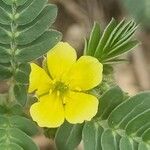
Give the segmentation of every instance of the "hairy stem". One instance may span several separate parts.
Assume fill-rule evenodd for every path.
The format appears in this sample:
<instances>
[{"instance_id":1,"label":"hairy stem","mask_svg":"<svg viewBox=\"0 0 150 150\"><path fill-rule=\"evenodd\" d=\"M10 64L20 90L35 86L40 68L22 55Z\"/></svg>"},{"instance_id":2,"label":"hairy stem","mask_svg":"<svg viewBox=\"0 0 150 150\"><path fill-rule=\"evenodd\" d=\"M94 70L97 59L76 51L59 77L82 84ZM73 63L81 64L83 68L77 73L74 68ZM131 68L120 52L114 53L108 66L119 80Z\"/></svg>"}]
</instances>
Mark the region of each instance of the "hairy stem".
<instances>
[{"instance_id":1,"label":"hairy stem","mask_svg":"<svg viewBox=\"0 0 150 150\"><path fill-rule=\"evenodd\" d=\"M11 40L12 38L10 45L12 57L11 58L11 64L13 72L13 76L10 80L9 97L9 102L11 102L15 100L15 98L13 90L15 83L15 78L14 80L16 70L18 65L16 60L15 59L15 52L17 49L17 44L15 38L17 31L17 24L15 22L16 9L16 5L15 2L12 6L12 15L11 30Z\"/></svg>"}]
</instances>

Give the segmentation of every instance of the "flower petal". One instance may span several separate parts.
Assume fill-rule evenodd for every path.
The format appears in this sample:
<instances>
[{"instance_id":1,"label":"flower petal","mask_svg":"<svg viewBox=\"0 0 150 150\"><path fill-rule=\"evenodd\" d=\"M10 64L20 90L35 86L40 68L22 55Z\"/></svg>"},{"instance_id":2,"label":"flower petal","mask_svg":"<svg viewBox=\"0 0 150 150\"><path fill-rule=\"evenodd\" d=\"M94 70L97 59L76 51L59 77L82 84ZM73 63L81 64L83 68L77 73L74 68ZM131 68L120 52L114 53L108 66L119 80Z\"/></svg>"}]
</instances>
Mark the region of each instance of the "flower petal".
<instances>
[{"instance_id":1,"label":"flower petal","mask_svg":"<svg viewBox=\"0 0 150 150\"><path fill-rule=\"evenodd\" d=\"M66 97L65 114L66 120L69 122L73 124L80 123L81 123L86 120L89 121L96 115L98 108L98 99L94 96L92 95L79 92L70 92L69 97Z\"/></svg>"},{"instance_id":2,"label":"flower petal","mask_svg":"<svg viewBox=\"0 0 150 150\"><path fill-rule=\"evenodd\" d=\"M64 121L64 110L63 106L62 101L59 97L53 94L49 95L46 95L41 97L38 102L32 105L30 109L30 113L34 121L36 121L40 127L46 127L50 128L59 127Z\"/></svg>"},{"instance_id":3,"label":"flower petal","mask_svg":"<svg viewBox=\"0 0 150 150\"><path fill-rule=\"evenodd\" d=\"M48 69L53 79L55 79L61 81L62 77L63 79L64 74L66 74L70 69L70 68L76 61L77 56L76 55L76 51L67 43L59 42L47 55L47 61Z\"/></svg>"},{"instance_id":4,"label":"flower petal","mask_svg":"<svg viewBox=\"0 0 150 150\"><path fill-rule=\"evenodd\" d=\"M50 85L51 81L52 82L50 78L42 68L37 65L33 63L31 63L31 70L30 77L29 82L30 80L29 86L29 90L28 88L29 93L33 92L33 91L37 90L37 94L40 95L45 93L49 91Z\"/></svg>"},{"instance_id":5,"label":"flower petal","mask_svg":"<svg viewBox=\"0 0 150 150\"><path fill-rule=\"evenodd\" d=\"M101 63L95 58L90 56L83 56L79 58L79 59L72 68L71 70L67 76L69 80L68 82L69 82L71 89L82 91L83 90L88 90L93 88L99 84L102 80L102 75L103 67ZM66 79L67 81L67 78Z\"/></svg>"}]
</instances>

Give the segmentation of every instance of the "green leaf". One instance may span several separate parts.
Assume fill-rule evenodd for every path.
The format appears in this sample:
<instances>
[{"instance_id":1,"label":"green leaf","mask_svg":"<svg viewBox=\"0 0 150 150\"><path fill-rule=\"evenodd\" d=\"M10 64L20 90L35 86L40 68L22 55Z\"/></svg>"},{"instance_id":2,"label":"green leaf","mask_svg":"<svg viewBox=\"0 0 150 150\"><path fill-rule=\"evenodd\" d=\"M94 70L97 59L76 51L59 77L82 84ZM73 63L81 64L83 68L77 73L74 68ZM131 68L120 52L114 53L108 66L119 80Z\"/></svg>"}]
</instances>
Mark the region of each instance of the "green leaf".
<instances>
[{"instance_id":1,"label":"green leaf","mask_svg":"<svg viewBox=\"0 0 150 150\"><path fill-rule=\"evenodd\" d=\"M132 40L132 37L135 32L137 28L137 26L135 22L134 21L130 21L126 23L125 20L123 20L119 23L116 22L116 20L112 19L105 29L102 35L100 33L100 28L98 24L95 24L91 32L90 38L88 43L86 43L86 47L85 54L93 56L97 58L101 63L106 64L111 64L112 60L115 63L118 59L117 57L127 52L128 52L138 45L139 42L135 40Z\"/></svg>"},{"instance_id":2,"label":"green leaf","mask_svg":"<svg viewBox=\"0 0 150 150\"><path fill-rule=\"evenodd\" d=\"M44 7L47 2L47 0L32 0L29 4L28 6L23 9L19 8L22 10L19 12L18 11L18 16L16 20L17 24L22 25L29 23L32 21L40 14ZM30 17L29 15L30 12Z\"/></svg>"},{"instance_id":3,"label":"green leaf","mask_svg":"<svg viewBox=\"0 0 150 150\"><path fill-rule=\"evenodd\" d=\"M10 6L6 4L2 1L1 0L0 7L5 11L7 11L5 12L9 15L10 19L11 22L11 18L10 15L11 17L10 13L11 15L11 10L12 12L11 6ZM4 18L7 20L9 18ZM4 15L3 17L5 17ZM5 24L5 23L4 22L4 24Z\"/></svg>"},{"instance_id":4,"label":"green leaf","mask_svg":"<svg viewBox=\"0 0 150 150\"><path fill-rule=\"evenodd\" d=\"M24 63L20 64L16 70L15 77L15 79L18 83L23 84L28 84L29 82L29 76L30 70L31 72L30 65L28 64L22 64Z\"/></svg>"},{"instance_id":5,"label":"green leaf","mask_svg":"<svg viewBox=\"0 0 150 150\"><path fill-rule=\"evenodd\" d=\"M27 150L25 149L34 150L38 150L37 146L35 144L32 140L28 135L32 136L36 134L38 130L37 129L35 124L30 120L24 117L16 116L10 116L0 115L0 134L1 132L0 141L0 145L2 150L7 150L4 148L10 148L11 145L12 147L11 149L18 149ZM3 148L5 149L2 149Z\"/></svg>"},{"instance_id":6,"label":"green leaf","mask_svg":"<svg viewBox=\"0 0 150 150\"><path fill-rule=\"evenodd\" d=\"M22 30L18 32L18 36L16 37L16 41L19 45L23 45L28 44L34 41L35 40L45 32L52 24L53 23L54 23L57 13L57 7L54 5L47 5L36 19L28 25L27 24L27 28L25 24L25 29Z\"/></svg>"},{"instance_id":7,"label":"green leaf","mask_svg":"<svg viewBox=\"0 0 150 150\"><path fill-rule=\"evenodd\" d=\"M11 58L11 56L10 49L7 48L3 46L0 46L0 63L9 63Z\"/></svg>"},{"instance_id":8,"label":"green leaf","mask_svg":"<svg viewBox=\"0 0 150 150\"><path fill-rule=\"evenodd\" d=\"M129 61L127 59L123 59L115 58L113 59L108 60L104 63L104 67L107 65L107 66L112 67L111 65L115 63L115 64L118 63L118 64L123 63L127 63ZM106 68L104 68L104 69L105 69Z\"/></svg>"},{"instance_id":9,"label":"green leaf","mask_svg":"<svg viewBox=\"0 0 150 150\"><path fill-rule=\"evenodd\" d=\"M113 19L112 19L104 31L101 38L100 39L100 40L96 49L95 52L94 56L98 58L102 55L103 51L103 49L110 35L115 28L117 24L117 22Z\"/></svg>"},{"instance_id":10,"label":"green leaf","mask_svg":"<svg viewBox=\"0 0 150 150\"><path fill-rule=\"evenodd\" d=\"M129 41L125 42L121 44L108 54L107 55L107 56L102 59L107 59L107 63L108 62L110 58L111 61L115 56L118 56L127 52L128 52L134 48L139 44L139 41Z\"/></svg>"},{"instance_id":11,"label":"green leaf","mask_svg":"<svg viewBox=\"0 0 150 150\"><path fill-rule=\"evenodd\" d=\"M137 28L137 26L135 22L131 21L130 21L126 23L125 24L125 20L120 28L119 26L119 29L116 33L112 41L110 46L113 46L114 44L114 47L117 45L121 44L122 42L127 40L128 42L131 38L131 37L134 33Z\"/></svg>"},{"instance_id":12,"label":"green leaf","mask_svg":"<svg viewBox=\"0 0 150 150\"><path fill-rule=\"evenodd\" d=\"M0 7L0 23L2 24L9 25L11 23L11 19L8 12L5 10L6 9L2 7L3 2L1 2Z\"/></svg>"},{"instance_id":13,"label":"green leaf","mask_svg":"<svg viewBox=\"0 0 150 150\"><path fill-rule=\"evenodd\" d=\"M122 28L125 22L125 20L122 20L121 22L116 25L116 26L111 32L104 46L103 51L106 52L107 52L109 48L112 44L115 39L117 38L117 33L118 33L120 28Z\"/></svg>"},{"instance_id":14,"label":"green leaf","mask_svg":"<svg viewBox=\"0 0 150 150\"><path fill-rule=\"evenodd\" d=\"M1 150L9 150L7 149L16 150L22 150L24 149L16 144L11 144L13 143L9 144L4 144L2 143L0 144Z\"/></svg>"},{"instance_id":15,"label":"green leaf","mask_svg":"<svg viewBox=\"0 0 150 150\"><path fill-rule=\"evenodd\" d=\"M0 106L0 114L5 114L7 110L6 107L5 107L1 105ZM1 97L0 95L0 100L2 100Z\"/></svg>"},{"instance_id":16,"label":"green leaf","mask_svg":"<svg viewBox=\"0 0 150 150\"><path fill-rule=\"evenodd\" d=\"M100 99L100 103L101 102L99 107L98 114L92 121L86 123L83 130L83 135L82 137L84 145L84 150L91 150L89 149L96 150L149 150L150 146L150 92L144 92L136 95L125 100L125 98L124 94L119 87L114 87L109 90L105 93L104 93Z\"/></svg>"},{"instance_id":17,"label":"green leaf","mask_svg":"<svg viewBox=\"0 0 150 150\"><path fill-rule=\"evenodd\" d=\"M148 144L144 143L140 143L138 148L140 148L137 150L149 150L150 148L150 146Z\"/></svg>"},{"instance_id":18,"label":"green leaf","mask_svg":"<svg viewBox=\"0 0 150 150\"><path fill-rule=\"evenodd\" d=\"M93 56L96 48L100 39L101 31L100 33L100 28L99 24L95 22L92 30L91 33L89 40L88 45L86 52L87 55L89 55Z\"/></svg>"},{"instance_id":19,"label":"green leaf","mask_svg":"<svg viewBox=\"0 0 150 150\"><path fill-rule=\"evenodd\" d=\"M59 41L60 41L61 37L61 34L60 33L53 30L45 32L41 37L40 37L35 41L34 42L32 45L30 45L27 47L20 49L19 48L16 52L16 57L17 61L22 62L28 62L40 57L41 56L45 54L47 52ZM44 48L43 46L44 44Z\"/></svg>"},{"instance_id":20,"label":"green leaf","mask_svg":"<svg viewBox=\"0 0 150 150\"><path fill-rule=\"evenodd\" d=\"M17 101L23 106L26 104L27 98L27 86L22 84L16 84L14 87L14 94Z\"/></svg>"},{"instance_id":21,"label":"green leaf","mask_svg":"<svg viewBox=\"0 0 150 150\"><path fill-rule=\"evenodd\" d=\"M72 125L66 122L57 130L56 134L55 141L57 149L58 150L74 150L79 144L81 140L82 136L82 132L83 124L80 124Z\"/></svg>"},{"instance_id":22,"label":"green leaf","mask_svg":"<svg viewBox=\"0 0 150 150\"><path fill-rule=\"evenodd\" d=\"M109 126L113 127L111 128L115 128L119 127L122 128L126 127L127 123L129 127L130 123L129 125L128 123L128 122L134 118L136 118L136 115L140 115L140 113L142 113L147 110L149 105L150 105L149 96L150 98L150 93L142 93L137 95L133 97L132 97L127 101L125 101L110 114L108 121ZM134 132L131 128L130 129L129 133ZM136 125L136 127L134 127L134 130L136 130L136 128L140 125ZM127 133L128 132L128 128L125 128L127 129ZM117 119L116 117L117 114ZM134 108L134 112L133 110ZM128 107L129 106L131 107ZM148 107L145 107L146 106ZM127 117L124 117L125 116Z\"/></svg>"},{"instance_id":23,"label":"green leaf","mask_svg":"<svg viewBox=\"0 0 150 150\"><path fill-rule=\"evenodd\" d=\"M84 136L82 136L84 147L85 150L102 150L101 143L101 136L103 132L104 129L95 122L91 122L93 121L85 123L83 130L83 134L82 135Z\"/></svg>"},{"instance_id":24,"label":"green leaf","mask_svg":"<svg viewBox=\"0 0 150 150\"><path fill-rule=\"evenodd\" d=\"M100 119L105 119L103 120L107 119L112 110L118 105L122 102L124 101L124 96L122 90L117 86L114 87L104 93L100 98L100 102L98 112L96 116L102 118Z\"/></svg>"},{"instance_id":25,"label":"green leaf","mask_svg":"<svg viewBox=\"0 0 150 150\"><path fill-rule=\"evenodd\" d=\"M4 80L10 78L12 75L12 71L9 65L5 64L0 64L0 80Z\"/></svg>"},{"instance_id":26,"label":"green leaf","mask_svg":"<svg viewBox=\"0 0 150 150\"><path fill-rule=\"evenodd\" d=\"M15 3L17 6L22 5L28 0L1 0L4 2L9 5L11 5Z\"/></svg>"},{"instance_id":27,"label":"green leaf","mask_svg":"<svg viewBox=\"0 0 150 150\"><path fill-rule=\"evenodd\" d=\"M102 133L101 139L102 149L105 150L117 150L119 147L119 142L120 138L119 135L112 131L113 130L108 129L106 130Z\"/></svg>"},{"instance_id":28,"label":"green leaf","mask_svg":"<svg viewBox=\"0 0 150 150\"><path fill-rule=\"evenodd\" d=\"M12 5L13 4L15 0L1 0L4 2L8 5Z\"/></svg>"},{"instance_id":29,"label":"green leaf","mask_svg":"<svg viewBox=\"0 0 150 150\"><path fill-rule=\"evenodd\" d=\"M1 32L0 39L0 43L3 44L7 44L11 43L11 37L12 35L10 31L8 30L7 29L4 25L0 25L0 34Z\"/></svg>"},{"instance_id":30,"label":"green leaf","mask_svg":"<svg viewBox=\"0 0 150 150\"><path fill-rule=\"evenodd\" d=\"M3 115L7 114L16 115L25 116L23 111L23 107L22 106L18 104L14 104L11 106L6 106L5 102L4 105L2 102L0 105L0 116ZM0 101L2 101L2 95L0 95Z\"/></svg>"},{"instance_id":31,"label":"green leaf","mask_svg":"<svg viewBox=\"0 0 150 150\"><path fill-rule=\"evenodd\" d=\"M16 128L8 128L6 129L0 129L0 131L2 134L2 136L0 138L0 144L4 144L5 143L9 145L9 144L13 144L14 143L20 147L18 148L22 147L23 150L39 150L35 143L34 143L30 137L20 130ZM8 140L8 144L7 142ZM5 148L4 150L6 150Z\"/></svg>"},{"instance_id":32,"label":"green leaf","mask_svg":"<svg viewBox=\"0 0 150 150\"><path fill-rule=\"evenodd\" d=\"M24 117L17 116L13 116L11 117L10 117L9 121L12 125L12 126L21 130L27 134L27 135L32 136L36 135L38 131L35 123L28 119Z\"/></svg>"},{"instance_id":33,"label":"green leaf","mask_svg":"<svg viewBox=\"0 0 150 150\"><path fill-rule=\"evenodd\" d=\"M9 108L7 108L7 111L4 112L7 113L14 115L25 116L26 116L24 112L24 111L23 107L19 104L15 104L13 105Z\"/></svg>"},{"instance_id":34,"label":"green leaf","mask_svg":"<svg viewBox=\"0 0 150 150\"><path fill-rule=\"evenodd\" d=\"M88 44L88 40L86 39L84 39L84 47L83 54L86 55L87 53L87 52L88 46L87 48Z\"/></svg>"},{"instance_id":35,"label":"green leaf","mask_svg":"<svg viewBox=\"0 0 150 150\"><path fill-rule=\"evenodd\" d=\"M120 150L127 150L125 149L130 150L134 150L134 146L132 140L130 142L130 140L127 136L123 137L120 139L120 146L119 144Z\"/></svg>"},{"instance_id":36,"label":"green leaf","mask_svg":"<svg viewBox=\"0 0 150 150\"><path fill-rule=\"evenodd\" d=\"M25 4L27 0L15 0L16 5L19 6Z\"/></svg>"}]
</instances>

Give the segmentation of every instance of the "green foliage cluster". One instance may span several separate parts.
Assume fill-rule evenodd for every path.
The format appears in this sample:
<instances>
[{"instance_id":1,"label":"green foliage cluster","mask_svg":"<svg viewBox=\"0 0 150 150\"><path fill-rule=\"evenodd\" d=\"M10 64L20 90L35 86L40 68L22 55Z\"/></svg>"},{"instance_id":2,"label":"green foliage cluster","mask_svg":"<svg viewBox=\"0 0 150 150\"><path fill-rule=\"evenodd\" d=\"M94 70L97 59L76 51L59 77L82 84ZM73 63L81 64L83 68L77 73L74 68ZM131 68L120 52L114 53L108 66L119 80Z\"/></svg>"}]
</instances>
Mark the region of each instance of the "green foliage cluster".
<instances>
[{"instance_id":1,"label":"green foliage cluster","mask_svg":"<svg viewBox=\"0 0 150 150\"><path fill-rule=\"evenodd\" d=\"M49 28L55 20L57 13L57 7L54 5L47 4L47 0L15 0L17 1L9 0L4 0L0 2L1 13L0 14L0 53L0 78L1 80L13 78L15 95L22 105L24 105L27 99L26 94L27 96L26 84L28 84L28 80L30 69L28 62L29 62L42 56L51 48L61 39L61 34L58 32Z\"/></svg>"},{"instance_id":2,"label":"green foliage cluster","mask_svg":"<svg viewBox=\"0 0 150 150\"><path fill-rule=\"evenodd\" d=\"M14 114L9 110L14 109L13 105L18 104L20 105L22 112L24 109L26 104L27 98L27 88L29 80L30 67L29 62L34 60L42 56L61 40L61 33L50 28L54 22L56 18L57 14L57 6L50 4L48 4L48 0L1 0L0 3L0 80L4 80L7 81L10 87L8 94L5 98L7 102L5 102L7 108L4 112L0 110L0 149L3 150L9 149L14 150L37 150L38 148L34 143L30 137L31 136L35 135L35 131L37 131L37 126L29 119L25 116L21 116L20 114ZM5 106L1 105L1 108L3 111ZM13 110L18 112L18 109ZM3 99L1 95L0 100Z\"/></svg>"},{"instance_id":3,"label":"green foliage cluster","mask_svg":"<svg viewBox=\"0 0 150 150\"><path fill-rule=\"evenodd\" d=\"M57 14L57 7L51 4L47 4L48 0L1 0L0 5L0 80L6 81L9 85L9 91L4 95L0 94L0 149L5 150L9 149L14 150L37 150L39 149L33 141L31 137L37 134L38 130L36 125L25 112L27 110L26 106L27 98L27 88L29 80L30 66L28 63L42 56L61 40L61 34L57 31L50 29L56 18ZM117 86L99 92L97 91L101 91L98 86L95 90L100 102L100 103L97 115L90 121L74 125L65 122L61 127L53 129L44 129L46 137L54 138L58 150L74 150L82 140L83 142L84 150L150 150L150 92L146 92L135 95L137 96L130 97ZM136 40L132 40L132 36L138 26L132 21L126 23L124 19L118 24L116 20L112 19L104 31L102 32L99 25L95 23L89 39L85 41L85 47L84 54L96 57L104 66L105 74L107 75L113 72L111 67L112 63L122 61L117 57L133 49L138 43ZM108 72L105 69L107 68Z\"/></svg>"},{"instance_id":4,"label":"green foliage cluster","mask_svg":"<svg viewBox=\"0 0 150 150\"><path fill-rule=\"evenodd\" d=\"M102 95L98 95L100 104L97 115L90 121L86 122L82 124L73 125L66 123L61 126L56 132L55 139L56 145L58 150L74 150L80 143L82 141L85 150L149 150L150 148L150 104L150 92L144 92L136 95L132 97L130 97L117 86L111 87L113 88L108 87L104 90ZM104 69L112 70L105 73L104 77L108 75L114 73L111 67L113 62L114 63L122 61L117 57L129 51L138 45L138 41L131 39L137 27L136 23L132 21L126 22L124 20L119 23L116 22L113 18L103 32L101 32L100 27L97 23L95 23L90 36L89 40L85 40L84 54L96 57L104 65ZM97 87L96 92L98 94L97 89L99 92L104 85L99 86L101 87Z\"/></svg>"},{"instance_id":5,"label":"green foliage cluster","mask_svg":"<svg viewBox=\"0 0 150 150\"><path fill-rule=\"evenodd\" d=\"M30 136L34 136L36 135L38 131L35 123L30 120L31 119L26 118L24 114L22 112L22 108L18 105L14 105L8 109L5 107L0 106L0 149L3 150L38 150L38 148L34 142L32 140Z\"/></svg>"},{"instance_id":6,"label":"green foliage cluster","mask_svg":"<svg viewBox=\"0 0 150 150\"><path fill-rule=\"evenodd\" d=\"M102 34L100 27L98 23L95 23L90 36L89 40L85 40L85 55L88 55L96 57L101 63L105 64L109 64L111 63L120 61L120 59L117 59L117 57L127 52L135 47L139 43L137 40L133 40L131 39L137 27L136 23L134 21L130 21L126 23L125 20L123 20L119 23L114 19L112 19Z\"/></svg>"},{"instance_id":7,"label":"green foliage cluster","mask_svg":"<svg viewBox=\"0 0 150 150\"><path fill-rule=\"evenodd\" d=\"M78 145L81 141L81 139L83 140L84 150L149 150L150 148L150 92L144 92L136 95L132 97L127 98L122 90L117 86L110 89L103 94L100 99L99 111L96 117L92 121L86 122L82 125L81 124L73 125L65 124L59 128L56 134L55 140L57 145L57 150L74 150Z\"/></svg>"}]
</instances>

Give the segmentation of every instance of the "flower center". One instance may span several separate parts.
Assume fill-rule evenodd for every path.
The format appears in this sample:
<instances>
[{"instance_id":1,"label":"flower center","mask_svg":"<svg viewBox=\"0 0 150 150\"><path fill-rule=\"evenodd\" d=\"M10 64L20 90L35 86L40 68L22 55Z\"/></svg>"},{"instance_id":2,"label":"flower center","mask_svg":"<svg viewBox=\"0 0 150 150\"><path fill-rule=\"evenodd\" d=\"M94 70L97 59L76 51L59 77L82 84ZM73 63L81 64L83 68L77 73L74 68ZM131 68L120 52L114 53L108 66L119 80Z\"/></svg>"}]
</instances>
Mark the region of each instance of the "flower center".
<instances>
[{"instance_id":1,"label":"flower center","mask_svg":"<svg viewBox=\"0 0 150 150\"><path fill-rule=\"evenodd\" d=\"M59 95L64 95L69 89L69 87L63 83L59 81L58 81L54 83L51 90L53 91L51 92L55 92Z\"/></svg>"}]
</instances>

